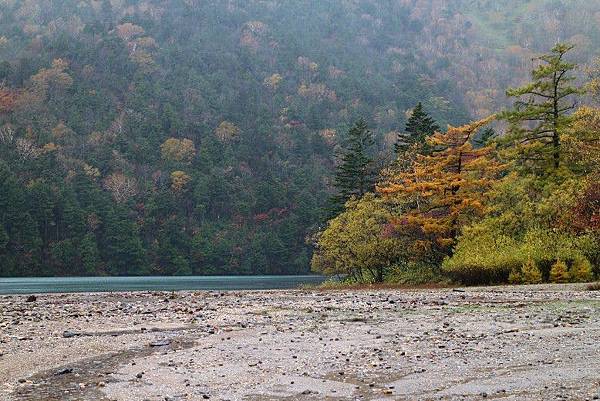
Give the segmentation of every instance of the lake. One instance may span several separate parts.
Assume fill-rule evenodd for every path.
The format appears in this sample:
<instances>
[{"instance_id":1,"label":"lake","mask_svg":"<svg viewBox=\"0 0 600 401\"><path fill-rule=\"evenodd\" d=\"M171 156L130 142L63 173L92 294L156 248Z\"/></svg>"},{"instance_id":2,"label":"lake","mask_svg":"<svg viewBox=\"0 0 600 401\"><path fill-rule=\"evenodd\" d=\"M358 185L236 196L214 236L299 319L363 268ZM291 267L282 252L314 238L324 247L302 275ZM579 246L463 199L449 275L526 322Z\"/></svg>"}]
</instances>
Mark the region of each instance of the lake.
<instances>
[{"instance_id":1,"label":"lake","mask_svg":"<svg viewBox=\"0 0 600 401\"><path fill-rule=\"evenodd\" d=\"M189 276L167 277L90 277L46 278L0 278L0 294L25 294L48 293L84 292L154 291L207 290L253 290L286 289L296 288L304 284L318 284L324 281L324 277L311 275L304 276Z\"/></svg>"}]
</instances>

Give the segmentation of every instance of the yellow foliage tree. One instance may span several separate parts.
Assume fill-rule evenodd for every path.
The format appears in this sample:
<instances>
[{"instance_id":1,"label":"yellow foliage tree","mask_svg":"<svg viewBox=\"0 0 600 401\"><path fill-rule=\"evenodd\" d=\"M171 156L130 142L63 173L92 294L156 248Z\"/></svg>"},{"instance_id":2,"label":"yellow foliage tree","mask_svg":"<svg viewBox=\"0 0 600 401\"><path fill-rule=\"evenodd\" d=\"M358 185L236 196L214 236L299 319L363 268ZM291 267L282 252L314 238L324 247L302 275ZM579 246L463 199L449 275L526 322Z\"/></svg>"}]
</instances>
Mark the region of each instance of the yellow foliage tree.
<instances>
[{"instance_id":1,"label":"yellow foliage tree","mask_svg":"<svg viewBox=\"0 0 600 401\"><path fill-rule=\"evenodd\" d=\"M219 125L215 130L215 135L219 141L224 142L229 142L237 138L241 130L234 124L228 121L222 121Z\"/></svg>"},{"instance_id":2,"label":"yellow foliage tree","mask_svg":"<svg viewBox=\"0 0 600 401\"><path fill-rule=\"evenodd\" d=\"M570 281L570 276L569 271L565 262L559 259L552 266L550 272L550 281L554 283L566 283Z\"/></svg>"},{"instance_id":3,"label":"yellow foliage tree","mask_svg":"<svg viewBox=\"0 0 600 401\"><path fill-rule=\"evenodd\" d=\"M593 280L593 272L592 265L587 258L576 258L573 262L570 271L570 276L573 281L580 282L588 282Z\"/></svg>"},{"instance_id":4,"label":"yellow foliage tree","mask_svg":"<svg viewBox=\"0 0 600 401\"><path fill-rule=\"evenodd\" d=\"M530 257L527 262L523 264L522 271L522 278L524 283L529 284L537 284L542 282L542 274L534 260Z\"/></svg>"},{"instance_id":5,"label":"yellow foliage tree","mask_svg":"<svg viewBox=\"0 0 600 401\"><path fill-rule=\"evenodd\" d=\"M161 146L161 152L162 158L166 160L180 162L191 163L196 154L195 146L193 141L189 139L185 139L169 138Z\"/></svg>"},{"instance_id":6,"label":"yellow foliage tree","mask_svg":"<svg viewBox=\"0 0 600 401\"><path fill-rule=\"evenodd\" d=\"M437 250L443 255L448 254L461 228L485 212L486 193L497 180L504 166L493 158L494 146L488 146L475 149L470 141L478 130L493 120L493 116L459 127L449 127L446 133L438 132L428 138L429 145L435 150L429 155L419 155L408 172L401 171L395 176L389 177L388 182L378 188L379 193L388 198L392 197L408 206L409 211L395 220L395 224L420 231L417 241L426 252Z\"/></svg>"},{"instance_id":7,"label":"yellow foliage tree","mask_svg":"<svg viewBox=\"0 0 600 401\"><path fill-rule=\"evenodd\" d=\"M372 194L367 194L362 199L351 201L346 204L346 211L329 222L327 228L319 235L311 264L314 272L329 275L347 275L360 282L382 281L388 269L396 263L402 256L406 249L401 239L395 236L389 229L389 221L392 215L381 201Z\"/></svg>"},{"instance_id":8,"label":"yellow foliage tree","mask_svg":"<svg viewBox=\"0 0 600 401\"><path fill-rule=\"evenodd\" d=\"M191 177L182 171L175 171L171 173L171 187L174 192L178 193L183 191L187 185L191 181Z\"/></svg>"}]
</instances>

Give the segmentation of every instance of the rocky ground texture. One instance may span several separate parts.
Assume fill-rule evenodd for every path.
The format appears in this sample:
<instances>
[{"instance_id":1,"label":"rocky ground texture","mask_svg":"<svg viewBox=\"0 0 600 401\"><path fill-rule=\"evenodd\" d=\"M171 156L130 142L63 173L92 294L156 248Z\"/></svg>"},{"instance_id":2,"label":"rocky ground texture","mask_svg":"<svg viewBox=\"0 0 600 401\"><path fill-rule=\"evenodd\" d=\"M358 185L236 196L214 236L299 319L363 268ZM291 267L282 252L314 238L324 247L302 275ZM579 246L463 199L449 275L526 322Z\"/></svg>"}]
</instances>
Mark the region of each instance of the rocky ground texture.
<instances>
[{"instance_id":1,"label":"rocky ground texture","mask_svg":"<svg viewBox=\"0 0 600 401\"><path fill-rule=\"evenodd\" d=\"M336 291L303 290L291 291L76 294L0 297L0 400L152 400L382 400L592 400L600 398L600 291L589 291L583 285L424 290Z\"/></svg>"}]
</instances>

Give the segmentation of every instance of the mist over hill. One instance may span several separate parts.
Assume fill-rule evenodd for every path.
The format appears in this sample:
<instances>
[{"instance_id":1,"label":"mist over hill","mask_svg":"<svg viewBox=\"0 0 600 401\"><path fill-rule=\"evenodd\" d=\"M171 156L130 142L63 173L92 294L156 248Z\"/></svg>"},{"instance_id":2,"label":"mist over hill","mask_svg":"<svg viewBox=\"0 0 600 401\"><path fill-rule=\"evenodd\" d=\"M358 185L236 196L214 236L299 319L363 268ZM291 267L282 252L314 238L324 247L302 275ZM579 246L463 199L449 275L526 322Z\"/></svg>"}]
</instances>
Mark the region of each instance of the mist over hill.
<instances>
[{"instance_id":1,"label":"mist over hill","mask_svg":"<svg viewBox=\"0 0 600 401\"><path fill-rule=\"evenodd\" d=\"M308 272L312 253L308 239L323 222L323 210L329 200L336 155L350 125L362 116L375 135L377 159L390 160L397 133L403 131L410 112L419 101L441 127L488 115L507 104L504 88L524 82L531 69L531 58L560 41L573 42L576 61L586 65L598 52L600 41L600 3L591 1L513 0L311 0L285 1L127 0L4 0L0 8L0 275L285 274Z\"/></svg>"}]
</instances>

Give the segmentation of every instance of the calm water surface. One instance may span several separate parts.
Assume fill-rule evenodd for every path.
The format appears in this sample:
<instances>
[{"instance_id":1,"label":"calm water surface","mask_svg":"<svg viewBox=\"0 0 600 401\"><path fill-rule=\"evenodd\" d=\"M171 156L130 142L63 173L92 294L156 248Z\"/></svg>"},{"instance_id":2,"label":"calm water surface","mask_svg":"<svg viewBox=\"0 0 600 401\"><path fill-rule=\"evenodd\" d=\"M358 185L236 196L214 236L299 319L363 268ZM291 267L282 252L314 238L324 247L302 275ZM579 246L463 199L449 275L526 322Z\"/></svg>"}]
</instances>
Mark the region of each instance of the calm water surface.
<instances>
[{"instance_id":1,"label":"calm water surface","mask_svg":"<svg viewBox=\"0 0 600 401\"><path fill-rule=\"evenodd\" d=\"M190 290L249 290L282 289L296 288L303 284L319 284L325 279L320 276L189 276L187 277L81 277L59 278L0 278L0 294L19 294L81 292L107 292L130 291L167 291Z\"/></svg>"}]
</instances>

